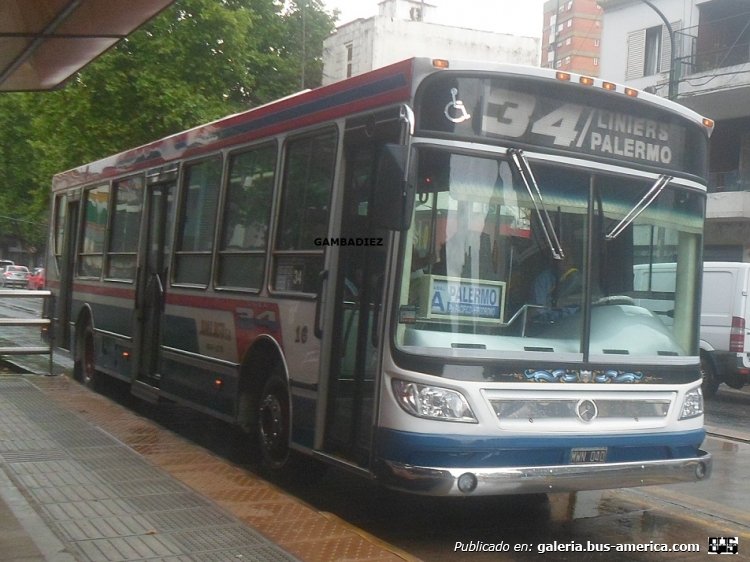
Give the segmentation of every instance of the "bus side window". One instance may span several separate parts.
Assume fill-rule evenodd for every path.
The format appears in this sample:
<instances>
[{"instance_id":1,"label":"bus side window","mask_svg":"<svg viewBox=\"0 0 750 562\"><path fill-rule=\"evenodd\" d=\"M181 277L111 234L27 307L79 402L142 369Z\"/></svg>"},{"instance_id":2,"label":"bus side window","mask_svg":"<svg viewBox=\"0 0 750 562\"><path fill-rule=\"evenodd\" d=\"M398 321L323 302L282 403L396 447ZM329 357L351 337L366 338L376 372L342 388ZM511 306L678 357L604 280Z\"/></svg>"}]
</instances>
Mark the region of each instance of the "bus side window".
<instances>
[{"instance_id":1,"label":"bus side window","mask_svg":"<svg viewBox=\"0 0 750 562\"><path fill-rule=\"evenodd\" d=\"M107 253L105 277L112 279L127 280L134 280L136 271L136 261L139 238L139 231L143 205L143 191L144 187L143 176L136 176L118 181L113 184L113 204L110 228L110 239Z\"/></svg>"},{"instance_id":2,"label":"bus side window","mask_svg":"<svg viewBox=\"0 0 750 562\"><path fill-rule=\"evenodd\" d=\"M234 154L230 157L229 172L222 224L222 234L220 243L217 282L222 286L261 290L265 263L265 257L275 174L277 147L273 144L254 148L248 151Z\"/></svg>"},{"instance_id":3,"label":"bus side window","mask_svg":"<svg viewBox=\"0 0 750 562\"><path fill-rule=\"evenodd\" d=\"M99 278L102 272L105 235L109 214L110 188L108 184L90 189L85 192L85 204L83 233L79 249L78 270L78 275L84 277Z\"/></svg>"},{"instance_id":4,"label":"bus side window","mask_svg":"<svg viewBox=\"0 0 750 562\"><path fill-rule=\"evenodd\" d=\"M218 198L222 169L222 159L215 157L187 166L183 183L183 192L180 223L175 262L175 283L187 283L205 286L209 284Z\"/></svg>"},{"instance_id":5,"label":"bus side window","mask_svg":"<svg viewBox=\"0 0 750 562\"><path fill-rule=\"evenodd\" d=\"M327 130L323 133L292 140L287 144L284 174L274 253L274 273L272 283L274 289L281 291L312 293L317 291L319 275L323 268L323 247L320 242L327 232L330 204L330 196L334 177L337 134L335 130Z\"/></svg>"}]
</instances>

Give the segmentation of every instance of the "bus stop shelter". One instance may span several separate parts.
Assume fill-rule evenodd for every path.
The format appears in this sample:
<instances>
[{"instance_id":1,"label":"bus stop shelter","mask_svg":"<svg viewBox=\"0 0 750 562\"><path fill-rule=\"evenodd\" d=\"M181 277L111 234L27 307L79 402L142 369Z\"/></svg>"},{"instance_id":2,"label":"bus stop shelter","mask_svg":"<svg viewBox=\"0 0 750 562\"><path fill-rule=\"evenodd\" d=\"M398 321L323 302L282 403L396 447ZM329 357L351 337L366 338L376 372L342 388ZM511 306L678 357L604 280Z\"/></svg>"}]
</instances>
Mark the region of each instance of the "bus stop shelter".
<instances>
[{"instance_id":1,"label":"bus stop shelter","mask_svg":"<svg viewBox=\"0 0 750 562\"><path fill-rule=\"evenodd\" d=\"M172 0L0 0L0 91L37 91L57 88L87 64L173 3Z\"/></svg>"}]
</instances>

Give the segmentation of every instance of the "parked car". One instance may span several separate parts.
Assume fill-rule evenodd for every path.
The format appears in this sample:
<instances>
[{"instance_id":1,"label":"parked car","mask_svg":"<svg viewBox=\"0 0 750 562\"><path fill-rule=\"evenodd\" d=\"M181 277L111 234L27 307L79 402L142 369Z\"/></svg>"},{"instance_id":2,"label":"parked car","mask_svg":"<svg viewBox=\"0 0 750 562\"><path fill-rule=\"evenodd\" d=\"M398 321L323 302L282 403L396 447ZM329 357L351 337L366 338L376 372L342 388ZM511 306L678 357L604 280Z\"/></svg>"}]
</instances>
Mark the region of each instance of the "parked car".
<instances>
[{"instance_id":1,"label":"parked car","mask_svg":"<svg viewBox=\"0 0 750 562\"><path fill-rule=\"evenodd\" d=\"M28 278L28 283L27 288L31 290L40 290L44 288L45 284L45 269L41 267L38 267L33 269Z\"/></svg>"},{"instance_id":2,"label":"parked car","mask_svg":"<svg viewBox=\"0 0 750 562\"><path fill-rule=\"evenodd\" d=\"M12 265L7 265L4 269L0 278L0 287L17 287L26 288L28 283L29 270L26 266Z\"/></svg>"},{"instance_id":3,"label":"parked car","mask_svg":"<svg viewBox=\"0 0 750 562\"><path fill-rule=\"evenodd\" d=\"M11 260L4 259L0 259L0 272L4 270L7 266L11 265L15 265L15 262Z\"/></svg>"}]
</instances>

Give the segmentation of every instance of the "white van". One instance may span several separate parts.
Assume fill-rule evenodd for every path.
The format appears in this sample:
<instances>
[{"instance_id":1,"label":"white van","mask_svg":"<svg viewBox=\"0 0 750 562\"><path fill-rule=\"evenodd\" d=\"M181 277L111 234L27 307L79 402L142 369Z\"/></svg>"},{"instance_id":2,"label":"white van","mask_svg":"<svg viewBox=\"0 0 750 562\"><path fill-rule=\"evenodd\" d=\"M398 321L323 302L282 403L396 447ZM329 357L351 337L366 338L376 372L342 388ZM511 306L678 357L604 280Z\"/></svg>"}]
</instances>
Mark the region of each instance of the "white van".
<instances>
[{"instance_id":1,"label":"white van","mask_svg":"<svg viewBox=\"0 0 750 562\"><path fill-rule=\"evenodd\" d=\"M704 262L700 333L700 348L704 397L713 396L722 382L737 390L750 382L750 263L732 262ZM648 265L638 265L634 267L634 290L641 291L674 292L674 263L652 264L650 279ZM639 304L650 309L666 323L671 323L670 310L660 310L660 304L668 301L645 301Z\"/></svg>"},{"instance_id":2,"label":"white van","mask_svg":"<svg viewBox=\"0 0 750 562\"><path fill-rule=\"evenodd\" d=\"M702 365L704 376L704 393L709 396L714 394L720 383L725 383L730 387L738 389L750 382L750 332L746 327L750 328L746 321L750 321L750 263L730 262L704 262L700 338Z\"/></svg>"}]
</instances>

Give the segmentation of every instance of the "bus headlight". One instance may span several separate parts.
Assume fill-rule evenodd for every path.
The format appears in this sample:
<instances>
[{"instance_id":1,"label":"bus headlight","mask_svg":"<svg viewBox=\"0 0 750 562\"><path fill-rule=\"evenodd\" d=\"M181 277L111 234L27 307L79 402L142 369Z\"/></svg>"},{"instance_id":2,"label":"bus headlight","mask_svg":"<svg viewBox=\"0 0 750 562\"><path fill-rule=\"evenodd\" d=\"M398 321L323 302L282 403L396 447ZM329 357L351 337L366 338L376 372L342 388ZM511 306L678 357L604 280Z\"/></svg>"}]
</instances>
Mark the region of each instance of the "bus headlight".
<instances>
[{"instance_id":1,"label":"bus headlight","mask_svg":"<svg viewBox=\"0 0 750 562\"><path fill-rule=\"evenodd\" d=\"M686 393L682 406L680 417L679 420L687 419L699 416L704 413L704 405L701 387L696 387Z\"/></svg>"},{"instance_id":2,"label":"bus headlight","mask_svg":"<svg viewBox=\"0 0 750 562\"><path fill-rule=\"evenodd\" d=\"M395 397L400 406L408 413L418 417L439 420L472 423L478 423L464 396L456 391L440 387L393 379L392 386Z\"/></svg>"}]
</instances>

